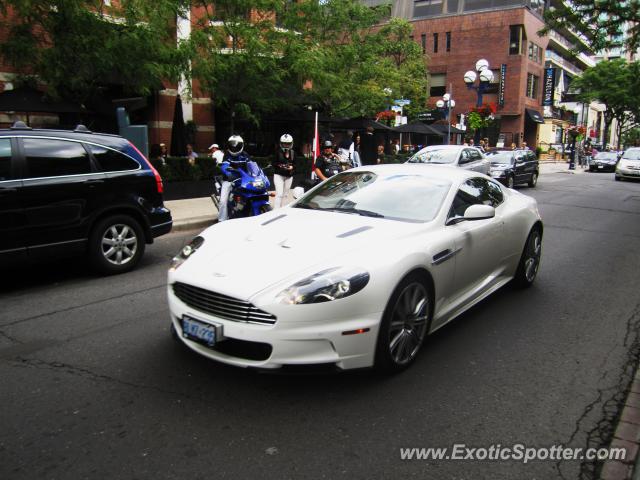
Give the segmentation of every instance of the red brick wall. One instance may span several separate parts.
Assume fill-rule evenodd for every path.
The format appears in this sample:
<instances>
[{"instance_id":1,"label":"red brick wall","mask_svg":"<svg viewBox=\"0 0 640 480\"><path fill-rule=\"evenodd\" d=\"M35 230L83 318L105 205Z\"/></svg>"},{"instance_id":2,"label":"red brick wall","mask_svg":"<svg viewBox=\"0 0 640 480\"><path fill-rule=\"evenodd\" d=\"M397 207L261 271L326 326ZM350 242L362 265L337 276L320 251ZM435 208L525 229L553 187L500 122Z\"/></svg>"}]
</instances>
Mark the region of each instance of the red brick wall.
<instances>
[{"instance_id":1,"label":"red brick wall","mask_svg":"<svg viewBox=\"0 0 640 480\"><path fill-rule=\"evenodd\" d=\"M476 92L467 88L463 80L464 73L469 70L475 70L475 62L482 58L487 60L493 70L499 69L502 63L507 65L507 72L505 84L505 105L497 110L497 115L510 115L502 118L501 131L506 132L524 132L524 107L541 110L540 102L542 94L543 62L537 63L528 59L528 42L533 41L544 51L547 45L547 38L539 37L536 32L544 26L541 20L525 8L516 8L506 10L460 15L413 21L415 42L421 43L421 34L426 34L429 69L430 73L446 73L447 92L451 83L453 97L456 101L455 114L467 113L477 100ZM521 55L509 55L509 39L510 25L524 24L527 40ZM525 97L527 73L533 73L540 78L537 101ZM483 103L498 103L498 94L484 94ZM446 53L446 41L445 32L451 32L451 51ZM438 33L438 53L433 53L433 33ZM429 106L433 107L438 98L430 98Z\"/></svg>"}]
</instances>

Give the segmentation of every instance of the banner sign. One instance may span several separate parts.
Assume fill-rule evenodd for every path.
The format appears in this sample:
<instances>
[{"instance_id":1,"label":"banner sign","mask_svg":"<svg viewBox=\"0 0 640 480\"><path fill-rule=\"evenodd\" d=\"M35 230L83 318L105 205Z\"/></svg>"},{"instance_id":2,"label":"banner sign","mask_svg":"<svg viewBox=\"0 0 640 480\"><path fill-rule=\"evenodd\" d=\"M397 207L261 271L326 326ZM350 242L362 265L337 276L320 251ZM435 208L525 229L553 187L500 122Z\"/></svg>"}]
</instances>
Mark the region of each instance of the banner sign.
<instances>
[{"instance_id":1,"label":"banner sign","mask_svg":"<svg viewBox=\"0 0 640 480\"><path fill-rule=\"evenodd\" d=\"M504 106L505 100L505 91L506 71L507 65L502 63L500 71L499 87L498 102L498 106Z\"/></svg>"},{"instance_id":2,"label":"banner sign","mask_svg":"<svg viewBox=\"0 0 640 480\"><path fill-rule=\"evenodd\" d=\"M554 101L555 85L555 68L545 68L544 87L543 101L542 104L544 106L553 106Z\"/></svg>"}]
</instances>

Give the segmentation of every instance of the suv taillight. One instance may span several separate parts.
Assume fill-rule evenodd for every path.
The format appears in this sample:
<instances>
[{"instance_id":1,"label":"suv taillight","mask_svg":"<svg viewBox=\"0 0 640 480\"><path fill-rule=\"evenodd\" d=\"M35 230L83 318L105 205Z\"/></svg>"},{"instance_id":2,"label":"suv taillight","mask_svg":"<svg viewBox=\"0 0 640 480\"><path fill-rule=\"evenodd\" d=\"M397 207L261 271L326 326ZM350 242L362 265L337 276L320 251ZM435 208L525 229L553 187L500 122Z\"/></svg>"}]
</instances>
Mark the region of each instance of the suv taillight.
<instances>
[{"instance_id":1,"label":"suv taillight","mask_svg":"<svg viewBox=\"0 0 640 480\"><path fill-rule=\"evenodd\" d=\"M144 155L137 148L133 143L129 142L132 148L139 154L141 158L143 158L147 165L149 166L153 173L156 181L157 187L157 191L160 195L164 192L162 179L159 173Z\"/></svg>"}]
</instances>

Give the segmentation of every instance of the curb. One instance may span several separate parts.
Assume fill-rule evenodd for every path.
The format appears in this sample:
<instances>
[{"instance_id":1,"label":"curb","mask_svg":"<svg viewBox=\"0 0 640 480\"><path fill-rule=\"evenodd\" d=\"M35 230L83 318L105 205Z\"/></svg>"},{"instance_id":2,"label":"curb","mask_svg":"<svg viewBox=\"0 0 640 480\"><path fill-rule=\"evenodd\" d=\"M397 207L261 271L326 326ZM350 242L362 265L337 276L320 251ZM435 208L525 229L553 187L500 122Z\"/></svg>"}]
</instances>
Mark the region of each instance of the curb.
<instances>
[{"instance_id":1,"label":"curb","mask_svg":"<svg viewBox=\"0 0 640 480\"><path fill-rule=\"evenodd\" d=\"M636 479L640 477L640 470L637 463L640 458L638 454L640 447L640 370L636 370L634 378L625 401L621 416L615 431L610 447L613 448L624 448L626 452L625 460L609 460L604 463L599 478L602 480L625 480Z\"/></svg>"},{"instance_id":2,"label":"curb","mask_svg":"<svg viewBox=\"0 0 640 480\"><path fill-rule=\"evenodd\" d=\"M196 217L178 221L174 222L171 232L175 232L186 231L196 229L204 229L218 222L217 217L207 216L203 217Z\"/></svg>"}]
</instances>

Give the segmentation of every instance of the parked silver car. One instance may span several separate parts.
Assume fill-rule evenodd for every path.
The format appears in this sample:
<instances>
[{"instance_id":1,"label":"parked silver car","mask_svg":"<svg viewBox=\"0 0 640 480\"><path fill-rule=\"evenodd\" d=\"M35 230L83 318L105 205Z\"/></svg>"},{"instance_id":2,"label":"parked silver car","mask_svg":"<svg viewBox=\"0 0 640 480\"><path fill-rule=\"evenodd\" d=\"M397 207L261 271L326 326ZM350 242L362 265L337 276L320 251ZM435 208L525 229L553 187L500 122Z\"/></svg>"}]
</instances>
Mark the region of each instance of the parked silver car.
<instances>
[{"instance_id":1,"label":"parked silver car","mask_svg":"<svg viewBox=\"0 0 640 480\"><path fill-rule=\"evenodd\" d=\"M490 162L478 148L466 146L454 145L434 145L423 148L416 153L405 163L420 163L443 164L448 164L468 170L479 172L488 175L490 168Z\"/></svg>"}]
</instances>

